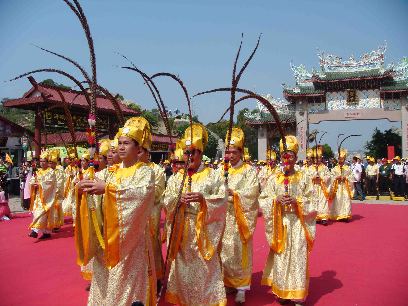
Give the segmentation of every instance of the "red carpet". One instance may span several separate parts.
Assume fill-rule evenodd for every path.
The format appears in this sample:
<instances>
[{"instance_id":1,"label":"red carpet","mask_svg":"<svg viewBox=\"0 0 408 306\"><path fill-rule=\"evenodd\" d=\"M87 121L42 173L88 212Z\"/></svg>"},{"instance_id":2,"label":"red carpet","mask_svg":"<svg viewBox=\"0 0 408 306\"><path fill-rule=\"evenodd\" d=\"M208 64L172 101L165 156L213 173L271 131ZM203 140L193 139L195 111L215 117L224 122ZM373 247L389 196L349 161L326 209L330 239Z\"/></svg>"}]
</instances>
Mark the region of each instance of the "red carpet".
<instances>
[{"instance_id":1,"label":"red carpet","mask_svg":"<svg viewBox=\"0 0 408 306\"><path fill-rule=\"evenodd\" d=\"M408 305L408 296L406 285L408 278L408 206L386 205L368 205L356 204L353 208L354 220L349 223L335 223L326 227L318 225L317 236L310 260L310 273L311 277L309 295L306 305L328 305L332 306L359 305ZM28 231L27 227L31 220L27 214L19 216L8 222L0 222L0 257L2 265L0 273L0 305L85 305L87 300L86 282L81 278L78 267L75 263L75 254L72 236L72 225L66 225L60 233L54 235L52 240L40 241L27 237ZM256 232L254 247L255 255L252 290L247 294L247 305L278 305L273 296L267 288L259 285L268 250L268 246L265 239L262 219L260 217ZM229 296L229 305L234 305L233 296Z\"/></svg>"}]
</instances>

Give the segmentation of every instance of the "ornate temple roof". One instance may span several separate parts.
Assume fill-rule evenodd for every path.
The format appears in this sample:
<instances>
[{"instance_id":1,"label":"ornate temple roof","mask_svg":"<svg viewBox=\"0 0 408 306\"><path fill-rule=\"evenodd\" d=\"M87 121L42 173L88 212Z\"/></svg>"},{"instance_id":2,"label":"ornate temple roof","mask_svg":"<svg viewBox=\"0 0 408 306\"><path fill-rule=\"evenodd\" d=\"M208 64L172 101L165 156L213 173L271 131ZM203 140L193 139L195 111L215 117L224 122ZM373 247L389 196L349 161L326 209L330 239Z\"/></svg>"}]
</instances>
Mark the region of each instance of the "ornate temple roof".
<instances>
[{"instance_id":1,"label":"ornate temple roof","mask_svg":"<svg viewBox=\"0 0 408 306\"><path fill-rule=\"evenodd\" d=\"M404 58L397 64L390 64L386 67L384 62L386 49L385 43L377 49L363 55L356 59L353 55L345 60L338 56L323 52L318 53L320 69L308 71L304 65L297 66L290 64L297 84L293 87L289 87L283 84L285 98L289 101L293 102L295 98L304 97L313 97L324 96L326 91L333 91L351 87L362 88L369 86L378 88L382 91L408 91L408 58Z\"/></svg>"}]
</instances>

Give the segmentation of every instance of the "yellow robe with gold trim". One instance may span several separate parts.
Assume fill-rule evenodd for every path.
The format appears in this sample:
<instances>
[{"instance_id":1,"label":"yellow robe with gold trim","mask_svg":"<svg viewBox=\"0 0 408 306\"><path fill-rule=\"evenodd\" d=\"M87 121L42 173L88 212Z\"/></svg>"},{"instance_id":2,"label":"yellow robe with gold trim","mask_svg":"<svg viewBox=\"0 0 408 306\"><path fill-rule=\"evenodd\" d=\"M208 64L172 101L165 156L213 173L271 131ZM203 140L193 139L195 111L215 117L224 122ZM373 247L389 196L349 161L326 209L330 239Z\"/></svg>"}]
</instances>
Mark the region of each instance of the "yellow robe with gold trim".
<instances>
[{"instance_id":1,"label":"yellow robe with gold trim","mask_svg":"<svg viewBox=\"0 0 408 306\"><path fill-rule=\"evenodd\" d=\"M162 242L160 232L160 223L162 204L162 196L165 189L165 174L164 169L155 163L152 162L148 164L153 170L155 174L155 198L154 205L151 216L150 215L149 225L153 248L155 264L156 275L158 279L164 278L164 263L162 253Z\"/></svg>"},{"instance_id":2,"label":"yellow robe with gold trim","mask_svg":"<svg viewBox=\"0 0 408 306\"><path fill-rule=\"evenodd\" d=\"M315 165L305 168L304 172L309 178L311 182L312 186L312 195L311 200L316 208L317 214L316 220L328 220L330 215L329 208L330 185L331 175L330 171L326 165L320 164L319 165L317 170ZM313 184L312 179L317 176L317 172L322 181L321 185Z\"/></svg>"},{"instance_id":3,"label":"yellow robe with gold trim","mask_svg":"<svg viewBox=\"0 0 408 306\"><path fill-rule=\"evenodd\" d=\"M229 196L225 228L222 240L221 259L224 272L224 283L227 287L238 288L250 287L251 282L253 241L252 236L255 230L258 213L259 184L256 172L252 167L242 162L234 168L229 168L228 185L234 192L234 196Z\"/></svg>"},{"instance_id":4,"label":"yellow robe with gold trim","mask_svg":"<svg viewBox=\"0 0 408 306\"><path fill-rule=\"evenodd\" d=\"M192 192L201 192L205 199L204 203L191 203L185 208L183 230L181 234L181 240L180 247L171 265L166 295L166 301L174 304L185 305L226 305L226 298L218 249L225 223L227 201L224 180L216 170L201 165L198 171L192 177ZM181 170L168 183L164 196L164 202L168 215L168 220L173 220L178 195L183 175ZM213 253L202 245L211 245ZM198 240L197 230L203 234ZM207 210L203 216L203 207ZM172 235L177 239L177 232ZM203 221L200 226L199 220ZM204 220L200 219L201 215Z\"/></svg>"},{"instance_id":5,"label":"yellow robe with gold trim","mask_svg":"<svg viewBox=\"0 0 408 306\"><path fill-rule=\"evenodd\" d=\"M49 218L50 218L50 223L52 224L53 228L59 228L63 226L64 224L64 215L62 205L62 203L64 199L64 188L65 176L64 169L60 166L58 166L53 170L55 173L57 187L56 196L56 200L55 209L51 210Z\"/></svg>"},{"instance_id":6,"label":"yellow robe with gold trim","mask_svg":"<svg viewBox=\"0 0 408 306\"><path fill-rule=\"evenodd\" d=\"M267 165L263 167L262 167L258 174L258 178L260 186L260 190L262 191L266 185L268 180L271 176L275 176L276 174L280 172L279 166L275 166L273 169L269 166L271 165Z\"/></svg>"},{"instance_id":7,"label":"yellow robe with gold trim","mask_svg":"<svg viewBox=\"0 0 408 306\"><path fill-rule=\"evenodd\" d=\"M285 194L284 179L284 175L281 174L269 180L259 199L265 221L265 228L267 241L271 247L263 274L262 281L262 285L270 286L273 293L283 299L303 300L307 297L309 283L308 262L308 256L311 246L307 245L312 243L315 235L315 220L316 212L312 202L310 202L311 184L307 177L303 173L296 171L295 174L289 177L289 195L297 199L297 212L282 212L281 218L283 227L283 235L276 241L279 227L279 216L275 212L279 205L275 202L276 196ZM273 251L274 243L278 242L279 250Z\"/></svg>"},{"instance_id":8,"label":"yellow robe with gold trim","mask_svg":"<svg viewBox=\"0 0 408 306\"><path fill-rule=\"evenodd\" d=\"M351 206L352 198L354 191L353 178L353 174L351 168L344 164L341 170L339 165L337 165L331 170L332 180L331 189L333 200L330 211L330 219L333 220L351 219L352 215ZM347 183L343 182L337 182L335 178L339 176L346 177Z\"/></svg>"},{"instance_id":9,"label":"yellow robe with gold trim","mask_svg":"<svg viewBox=\"0 0 408 306\"><path fill-rule=\"evenodd\" d=\"M144 163L137 163L133 166L128 168L119 168L113 175L107 179L107 185L103 205L103 228L105 248L104 250L98 245L94 254L86 256L94 258L92 283L88 301L88 305L129 305L135 301L141 301L146 305L155 304L156 294L156 281L150 236L148 232L148 221L154 202L154 171ZM95 235L91 231L89 243L94 245L98 243ZM89 218L80 222L92 222Z\"/></svg>"},{"instance_id":10,"label":"yellow robe with gold trim","mask_svg":"<svg viewBox=\"0 0 408 306\"><path fill-rule=\"evenodd\" d=\"M39 169L37 172L36 176L32 176L30 180L31 188L32 205L31 205L30 209L33 213L33 222L30 227L41 230L51 230L54 226L49 216L54 214L55 207L56 201L57 187L57 183L55 173L50 167L45 170ZM38 187L32 186L37 182Z\"/></svg>"},{"instance_id":11,"label":"yellow robe with gold trim","mask_svg":"<svg viewBox=\"0 0 408 306\"><path fill-rule=\"evenodd\" d=\"M64 199L62 203L63 210L64 214L64 216L72 216L72 212L75 207L76 203L75 194L75 185L74 180L77 174L78 170L78 168L74 166L69 165L64 170L65 174L64 193Z\"/></svg>"}]
</instances>

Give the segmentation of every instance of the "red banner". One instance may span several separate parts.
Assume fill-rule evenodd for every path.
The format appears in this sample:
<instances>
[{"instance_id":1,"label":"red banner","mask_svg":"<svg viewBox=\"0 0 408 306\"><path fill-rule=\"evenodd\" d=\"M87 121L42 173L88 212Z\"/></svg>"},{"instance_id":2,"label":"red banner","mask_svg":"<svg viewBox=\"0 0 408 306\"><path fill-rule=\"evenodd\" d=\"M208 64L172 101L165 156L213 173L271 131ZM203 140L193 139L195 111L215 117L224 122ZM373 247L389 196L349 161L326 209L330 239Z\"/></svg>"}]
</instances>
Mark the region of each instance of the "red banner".
<instances>
[{"instance_id":1,"label":"red banner","mask_svg":"<svg viewBox=\"0 0 408 306\"><path fill-rule=\"evenodd\" d=\"M393 159L395 156L395 150L394 146L387 146L388 160L393 160Z\"/></svg>"}]
</instances>

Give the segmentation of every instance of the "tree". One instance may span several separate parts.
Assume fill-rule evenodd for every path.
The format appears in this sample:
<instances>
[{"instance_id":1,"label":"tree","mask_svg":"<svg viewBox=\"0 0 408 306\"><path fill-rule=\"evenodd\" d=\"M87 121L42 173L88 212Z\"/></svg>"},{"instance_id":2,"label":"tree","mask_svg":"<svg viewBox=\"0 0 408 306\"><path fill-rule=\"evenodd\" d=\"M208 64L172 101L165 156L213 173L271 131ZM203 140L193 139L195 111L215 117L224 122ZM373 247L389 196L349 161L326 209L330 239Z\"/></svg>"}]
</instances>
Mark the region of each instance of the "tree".
<instances>
[{"instance_id":1,"label":"tree","mask_svg":"<svg viewBox=\"0 0 408 306\"><path fill-rule=\"evenodd\" d=\"M3 106L3 103L11 99L7 98L3 98L1 101L0 110L0 115L9 120L31 131L34 131L34 112L32 111L25 110L14 108L7 108Z\"/></svg>"},{"instance_id":2,"label":"tree","mask_svg":"<svg viewBox=\"0 0 408 306\"><path fill-rule=\"evenodd\" d=\"M214 133L218 135L222 140L225 140L229 125L229 121L225 120L221 120L220 122L212 123L208 123L206 127Z\"/></svg>"},{"instance_id":3,"label":"tree","mask_svg":"<svg viewBox=\"0 0 408 306\"><path fill-rule=\"evenodd\" d=\"M248 108L245 108L240 111L239 112L237 116L237 126L241 128L244 132L245 136L245 146L248 147L249 153L252 157L258 156L258 143L257 145L258 138L258 134L257 129L251 127L246 124L246 119L244 114L248 111Z\"/></svg>"},{"instance_id":4,"label":"tree","mask_svg":"<svg viewBox=\"0 0 408 306\"><path fill-rule=\"evenodd\" d=\"M366 143L365 147L366 151L365 154L371 156L377 159L380 158L387 157L388 153L387 146L394 146L396 155L401 155L402 149L401 147L402 139L401 135L397 131L396 129L389 129L382 132L376 128L373 133L371 140Z\"/></svg>"},{"instance_id":5,"label":"tree","mask_svg":"<svg viewBox=\"0 0 408 306\"><path fill-rule=\"evenodd\" d=\"M56 82L52 79L46 79L41 82L40 83L40 84L48 86L58 87L62 89L66 89L68 90L72 88L68 86Z\"/></svg>"},{"instance_id":6,"label":"tree","mask_svg":"<svg viewBox=\"0 0 408 306\"><path fill-rule=\"evenodd\" d=\"M210 133L208 133L208 142L204 152L205 155L211 158L215 158L217 151L218 144L218 140Z\"/></svg>"}]
</instances>

